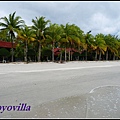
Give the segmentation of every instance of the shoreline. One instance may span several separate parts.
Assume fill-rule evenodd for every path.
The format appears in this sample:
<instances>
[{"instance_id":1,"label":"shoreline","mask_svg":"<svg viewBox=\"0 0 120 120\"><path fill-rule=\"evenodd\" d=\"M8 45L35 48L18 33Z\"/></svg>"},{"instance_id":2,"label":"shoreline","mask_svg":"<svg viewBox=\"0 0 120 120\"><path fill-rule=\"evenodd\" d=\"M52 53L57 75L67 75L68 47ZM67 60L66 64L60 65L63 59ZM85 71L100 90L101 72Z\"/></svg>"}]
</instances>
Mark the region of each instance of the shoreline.
<instances>
[{"instance_id":1,"label":"shoreline","mask_svg":"<svg viewBox=\"0 0 120 120\"><path fill-rule=\"evenodd\" d=\"M61 63L59 62L27 62L29 63L23 62L14 62L4 63L0 63L0 65L5 64L61 64L74 63L96 63L109 62L120 62L120 60L106 60L108 61L105 60L103 61L69 61Z\"/></svg>"}]
</instances>

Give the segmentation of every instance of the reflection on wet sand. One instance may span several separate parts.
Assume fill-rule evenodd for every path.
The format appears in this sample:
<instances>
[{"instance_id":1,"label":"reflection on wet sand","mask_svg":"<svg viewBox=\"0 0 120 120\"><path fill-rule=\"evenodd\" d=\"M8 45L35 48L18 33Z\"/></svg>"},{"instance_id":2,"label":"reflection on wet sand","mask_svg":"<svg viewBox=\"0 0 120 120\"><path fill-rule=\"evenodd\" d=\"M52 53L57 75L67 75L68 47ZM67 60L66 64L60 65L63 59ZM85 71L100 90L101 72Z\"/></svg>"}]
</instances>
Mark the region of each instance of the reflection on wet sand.
<instances>
[{"instance_id":1,"label":"reflection on wet sand","mask_svg":"<svg viewBox=\"0 0 120 120\"><path fill-rule=\"evenodd\" d=\"M93 90L91 90L91 91L88 98L87 99L87 110L86 117L88 118L92 118L90 117L95 118L120 118L120 87L118 86L102 86L104 87L99 87Z\"/></svg>"},{"instance_id":2,"label":"reflection on wet sand","mask_svg":"<svg viewBox=\"0 0 120 120\"><path fill-rule=\"evenodd\" d=\"M102 87L98 87L91 90L90 93L86 94L87 95L74 96L63 98L53 101L48 102L40 105L37 107L33 108L33 112L31 113L29 117L46 118L119 118L120 116L120 87L118 86L100 86Z\"/></svg>"}]
</instances>

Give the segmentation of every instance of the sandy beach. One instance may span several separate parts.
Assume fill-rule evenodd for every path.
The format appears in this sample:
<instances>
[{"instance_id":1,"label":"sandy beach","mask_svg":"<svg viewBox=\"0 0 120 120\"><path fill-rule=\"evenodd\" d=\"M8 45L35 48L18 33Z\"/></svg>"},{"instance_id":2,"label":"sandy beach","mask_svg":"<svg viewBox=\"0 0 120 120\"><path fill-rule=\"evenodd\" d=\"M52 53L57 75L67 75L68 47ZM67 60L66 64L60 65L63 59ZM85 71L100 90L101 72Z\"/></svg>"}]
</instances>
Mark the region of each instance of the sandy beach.
<instances>
[{"instance_id":1,"label":"sandy beach","mask_svg":"<svg viewBox=\"0 0 120 120\"><path fill-rule=\"evenodd\" d=\"M13 111L13 108L10 112L6 109L3 113L0 113L0 118L119 118L120 107L120 71L120 61L74 61L75 62L57 63L50 62L30 63L29 64L23 63L0 63L0 95L1 97L0 102L1 106L4 105L13 105L11 106L17 105L20 103L26 103L31 106L30 111ZM2 107L1 110L2 112Z\"/></svg>"}]
</instances>

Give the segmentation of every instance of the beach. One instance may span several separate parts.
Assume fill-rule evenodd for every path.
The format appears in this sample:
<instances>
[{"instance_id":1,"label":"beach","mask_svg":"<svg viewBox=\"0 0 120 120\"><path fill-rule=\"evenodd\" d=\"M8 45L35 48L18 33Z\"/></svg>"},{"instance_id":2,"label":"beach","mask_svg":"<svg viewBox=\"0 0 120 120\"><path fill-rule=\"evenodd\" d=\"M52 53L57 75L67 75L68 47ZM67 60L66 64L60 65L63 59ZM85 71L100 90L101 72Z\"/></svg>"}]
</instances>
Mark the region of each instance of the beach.
<instances>
[{"instance_id":1,"label":"beach","mask_svg":"<svg viewBox=\"0 0 120 120\"><path fill-rule=\"evenodd\" d=\"M1 106L16 106L21 103L28 105L31 109L28 111L14 111L13 108L10 111L10 107L5 109L3 113L0 113L0 118L119 118L120 104L119 98L120 74L119 75L120 67L120 61L71 61L73 62L59 63L48 62L30 63L27 64L23 62L15 63L0 63L0 95L1 97L0 102Z\"/></svg>"}]
</instances>

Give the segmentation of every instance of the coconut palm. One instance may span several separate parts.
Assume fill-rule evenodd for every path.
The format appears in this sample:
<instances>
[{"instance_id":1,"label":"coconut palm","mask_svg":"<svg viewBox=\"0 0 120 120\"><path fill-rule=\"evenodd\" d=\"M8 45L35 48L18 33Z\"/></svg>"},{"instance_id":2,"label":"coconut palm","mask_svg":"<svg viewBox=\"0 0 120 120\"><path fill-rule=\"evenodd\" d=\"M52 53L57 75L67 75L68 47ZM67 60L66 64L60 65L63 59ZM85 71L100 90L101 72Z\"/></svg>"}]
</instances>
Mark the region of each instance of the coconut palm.
<instances>
[{"instance_id":1,"label":"coconut palm","mask_svg":"<svg viewBox=\"0 0 120 120\"><path fill-rule=\"evenodd\" d=\"M120 59L120 39L117 38L118 43L118 47L117 51L118 49L118 55L117 53L116 59L118 60L119 57Z\"/></svg>"},{"instance_id":2,"label":"coconut palm","mask_svg":"<svg viewBox=\"0 0 120 120\"><path fill-rule=\"evenodd\" d=\"M30 42L35 40L34 36L35 37L34 31L30 28L32 27L28 27L26 24L23 29L22 27L21 29L18 33L17 39L20 40L22 40L24 44L24 58L25 62L28 62L27 56L28 50L28 45Z\"/></svg>"},{"instance_id":3,"label":"coconut palm","mask_svg":"<svg viewBox=\"0 0 120 120\"><path fill-rule=\"evenodd\" d=\"M117 37L115 36L113 36L113 42L114 40L113 49L113 60L115 60L115 57L118 56L118 52L120 51L118 51L120 44Z\"/></svg>"},{"instance_id":4,"label":"coconut palm","mask_svg":"<svg viewBox=\"0 0 120 120\"><path fill-rule=\"evenodd\" d=\"M107 49L107 47L104 39L104 35L102 34L97 34L95 37L94 44L95 48L94 46L95 49L94 49L96 52L95 56L95 60L97 60L97 56L99 52L99 61L101 58L101 54L105 54L105 53Z\"/></svg>"},{"instance_id":5,"label":"coconut palm","mask_svg":"<svg viewBox=\"0 0 120 120\"><path fill-rule=\"evenodd\" d=\"M64 46L65 56L65 62L67 59L67 50L66 49L69 43L69 42L66 35L67 31L66 26L65 26L61 24L62 25L60 25L63 31L62 35L61 33L61 38L60 42L62 46L63 48ZM62 52L61 51L61 53L62 53Z\"/></svg>"},{"instance_id":6,"label":"coconut palm","mask_svg":"<svg viewBox=\"0 0 120 120\"><path fill-rule=\"evenodd\" d=\"M10 38L11 40L12 46L11 51L12 49L11 53L12 51L12 56L11 60L13 63L14 52L13 54L14 50L13 52L13 46L14 40L13 40L15 37L15 31L16 33L19 29L20 28L24 25L24 21L23 19L22 21L20 16L15 16L15 13L17 12L12 13L14 14L9 14L9 15L8 19L7 17L1 17L0 20L3 20L3 22L0 22L0 26L3 28L1 28L2 32L3 30L9 33Z\"/></svg>"},{"instance_id":7,"label":"coconut palm","mask_svg":"<svg viewBox=\"0 0 120 120\"><path fill-rule=\"evenodd\" d=\"M42 47L41 42L44 38L44 32L47 26L47 25L50 21L51 20L46 20L45 22L45 17L42 16L42 17L37 18L36 16L36 19L32 19L32 23L33 23L32 27L35 31L36 37L36 41L38 44L38 62L42 61L41 60L41 45Z\"/></svg>"},{"instance_id":8,"label":"coconut palm","mask_svg":"<svg viewBox=\"0 0 120 120\"><path fill-rule=\"evenodd\" d=\"M15 54L14 54L16 59L22 61L24 61L24 42L22 40L18 40L20 41L17 41L17 44L15 50Z\"/></svg>"},{"instance_id":9,"label":"coconut palm","mask_svg":"<svg viewBox=\"0 0 120 120\"><path fill-rule=\"evenodd\" d=\"M0 30L0 40L4 41L8 42L6 41L10 42L10 38L7 32L2 30Z\"/></svg>"},{"instance_id":10,"label":"coconut palm","mask_svg":"<svg viewBox=\"0 0 120 120\"><path fill-rule=\"evenodd\" d=\"M80 53L81 49L83 36L83 32L79 27L74 24L71 25L72 33L72 37L71 35L72 41L70 42L71 44L71 48L74 48L76 50L78 51L75 51ZM71 61L72 59L72 53L71 55Z\"/></svg>"},{"instance_id":11,"label":"coconut palm","mask_svg":"<svg viewBox=\"0 0 120 120\"><path fill-rule=\"evenodd\" d=\"M72 48L76 48L75 47L80 45L80 35L81 31L79 27L75 26L74 24L70 25L68 23L64 26L65 25L61 25L64 30L64 32L62 36L62 39L64 43L65 51L65 62L66 60L66 48L69 48L69 61L72 60L72 56L71 52Z\"/></svg>"},{"instance_id":12,"label":"coconut palm","mask_svg":"<svg viewBox=\"0 0 120 120\"><path fill-rule=\"evenodd\" d=\"M86 62L88 58L87 59L88 55L88 52L94 49L95 45L94 47L94 36L91 34L89 33L92 31L87 32L84 36L84 45L83 45L86 52L85 56Z\"/></svg>"},{"instance_id":13,"label":"coconut palm","mask_svg":"<svg viewBox=\"0 0 120 120\"><path fill-rule=\"evenodd\" d=\"M54 62L54 48L55 48L55 44L57 48L59 46L58 44L60 39L61 39L62 30L61 27L58 24L52 24L51 22L50 26L46 29L45 33L46 35L45 35L46 36L46 40L48 43L52 44L52 60ZM56 44L57 44L57 45Z\"/></svg>"},{"instance_id":14,"label":"coconut palm","mask_svg":"<svg viewBox=\"0 0 120 120\"><path fill-rule=\"evenodd\" d=\"M106 53L106 60L110 59L108 57L110 54L111 52L113 55L113 59L114 59L116 54L118 54L118 50L117 50L119 46L118 42L115 38L115 37L110 34L109 34L105 36L105 40L107 48Z\"/></svg>"}]
</instances>

